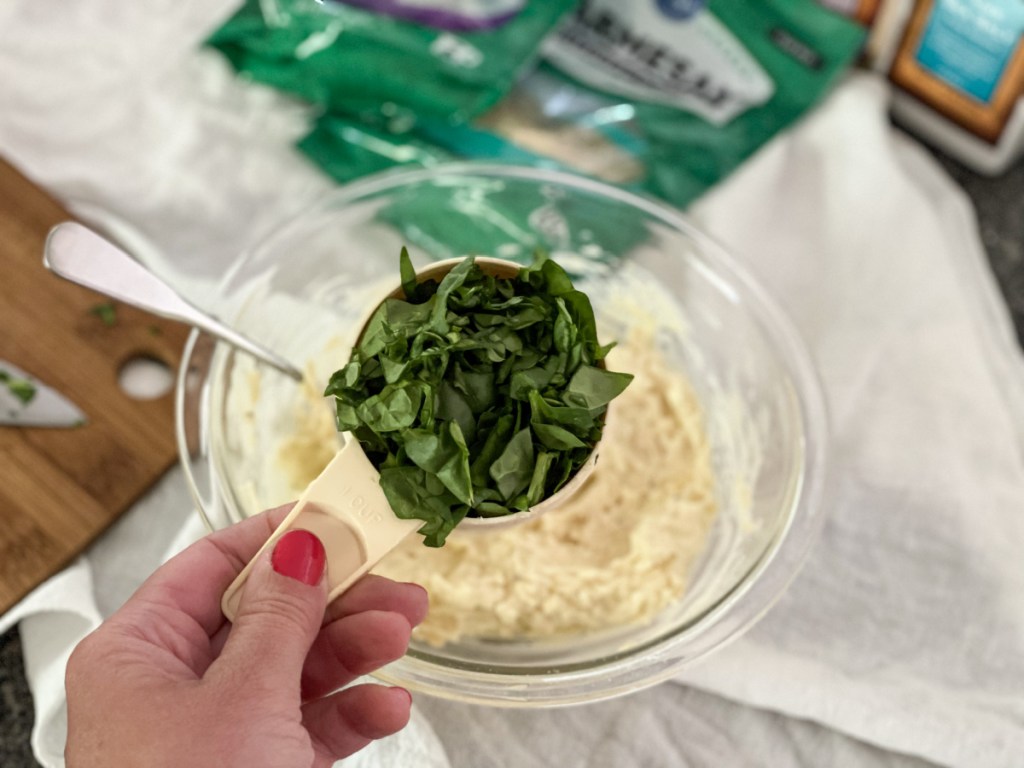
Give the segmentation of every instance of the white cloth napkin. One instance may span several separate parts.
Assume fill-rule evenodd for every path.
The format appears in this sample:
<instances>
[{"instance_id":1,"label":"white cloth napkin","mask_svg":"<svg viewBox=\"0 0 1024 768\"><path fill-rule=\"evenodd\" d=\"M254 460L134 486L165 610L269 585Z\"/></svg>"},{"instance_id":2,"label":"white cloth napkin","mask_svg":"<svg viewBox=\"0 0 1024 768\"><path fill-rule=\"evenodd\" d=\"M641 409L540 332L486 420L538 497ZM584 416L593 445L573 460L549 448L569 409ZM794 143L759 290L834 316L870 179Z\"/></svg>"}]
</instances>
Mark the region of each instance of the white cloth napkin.
<instances>
[{"instance_id":1,"label":"white cloth napkin","mask_svg":"<svg viewBox=\"0 0 1024 768\"><path fill-rule=\"evenodd\" d=\"M1024 366L1005 308L989 272L969 203L924 151L889 128L883 111L885 84L864 79L845 89L792 136L770 147L693 211L700 224L736 252L785 307L812 348L828 397L833 429L832 459L835 493L824 535L801 577L754 632L682 680L731 698L817 721L879 744L954 765L1023 765L1024 749Z\"/></svg>"},{"instance_id":2,"label":"white cloth napkin","mask_svg":"<svg viewBox=\"0 0 1024 768\"><path fill-rule=\"evenodd\" d=\"M699 222L732 249L786 307L816 355L833 418L835 499L821 542L787 595L750 634L670 684L618 701L554 712L498 711L421 698L419 702L456 766L825 765L921 765L898 751L954 766L1018 766L1024 753L1024 607L1019 547L1024 540L1024 412L1020 354L989 274L967 202L924 152L892 130L885 117L886 87L872 76L857 75L796 129L773 142L692 210ZM263 87L239 82L217 56L194 47L230 11L231 1L153 0L143 6L100 0L58 5L50 0L10 0L0 6L0 141L4 153L85 217L124 233L130 221L153 267L203 302L202 280L216 276L260 231L330 185L291 147L308 117L303 107ZM36 753L47 766L59 764L64 649L100 615L107 615L156 564L188 515L188 501L179 474L173 473L78 565L19 605L28 676L37 702ZM433 743L426 727L418 744Z\"/></svg>"}]
</instances>

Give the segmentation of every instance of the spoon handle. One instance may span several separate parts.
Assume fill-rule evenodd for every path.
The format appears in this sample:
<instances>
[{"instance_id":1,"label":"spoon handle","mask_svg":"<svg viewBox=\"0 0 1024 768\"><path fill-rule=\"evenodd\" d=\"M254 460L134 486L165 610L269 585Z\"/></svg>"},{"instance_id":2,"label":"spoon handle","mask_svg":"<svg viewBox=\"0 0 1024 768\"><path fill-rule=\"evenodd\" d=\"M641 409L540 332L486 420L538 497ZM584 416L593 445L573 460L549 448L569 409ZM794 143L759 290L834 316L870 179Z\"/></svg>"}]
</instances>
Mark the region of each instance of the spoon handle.
<instances>
[{"instance_id":1,"label":"spoon handle","mask_svg":"<svg viewBox=\"0 0 1024 768\"><path fill-rule=\"evenodd\" d=\"M302 380L302 373L286 360L210 316L185 300L163 281L124 251L90 229L76 222L63 222L49 232L44 251L44 265L58 276L159 316L188 323L264 361L298 381Z\"/></svg>"}]
</instances>

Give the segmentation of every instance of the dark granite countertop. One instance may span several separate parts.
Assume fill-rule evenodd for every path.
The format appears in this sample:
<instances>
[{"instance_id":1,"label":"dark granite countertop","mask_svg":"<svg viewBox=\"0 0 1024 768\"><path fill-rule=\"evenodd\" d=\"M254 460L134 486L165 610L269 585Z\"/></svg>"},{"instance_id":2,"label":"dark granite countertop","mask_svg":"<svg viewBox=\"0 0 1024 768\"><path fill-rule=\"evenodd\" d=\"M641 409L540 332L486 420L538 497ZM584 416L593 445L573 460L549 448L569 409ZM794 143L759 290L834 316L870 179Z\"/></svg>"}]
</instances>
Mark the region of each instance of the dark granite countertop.
<instances>
[{"instance_id":1,"label":"dark granite countertop","mask_svg":"<svg viewBox=\"0 0 1024 768\"><path fill-rule=\"evenodd\" d=\"M964 189L975 205L981 238L989 258L990 263L1011 313L1019 341L1024 347L1024 161L1020 161L1002 176L995 178L980 176L940 153L934 153L946 170Z\"/></svg>"},{"instance_id":2,"label":"dark granite countertop","mask_svg":"<svg viewBox=\"0 0 1024 768\"><path fill-rule=\"evenodd\" d=\"M948 157L935 153L946 170L965 190L975 204L981 236L993 270L1012 314L1019 341L1024 345L1024 161L998 178L987 178L974 173ZM24 676L20 639L16 628L0 636L0 766L7 768L36 768L37 764L32 755L29 740L33 719L32 700Z\"/></svg>"},{"instance_id":3,"label":"dark granite countertop","mask_svg":"<svg viewBox=\"0 0 1024 768\"><path fill-rule=\"evenodd\" d=\"M6 768L34 768L38 765L32 754L29 741L33 720L33 710L32 699L25 680L20 640L17 627L0 636L0 764Z\"/></svg>"}]
</instances>

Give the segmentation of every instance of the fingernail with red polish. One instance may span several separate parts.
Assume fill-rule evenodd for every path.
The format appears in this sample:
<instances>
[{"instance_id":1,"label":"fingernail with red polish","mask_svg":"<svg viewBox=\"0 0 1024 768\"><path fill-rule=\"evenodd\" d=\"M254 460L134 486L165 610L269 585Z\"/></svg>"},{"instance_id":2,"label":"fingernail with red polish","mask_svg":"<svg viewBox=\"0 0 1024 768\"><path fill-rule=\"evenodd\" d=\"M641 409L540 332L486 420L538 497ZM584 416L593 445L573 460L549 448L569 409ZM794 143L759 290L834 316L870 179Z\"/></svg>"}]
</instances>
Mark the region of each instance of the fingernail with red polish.
<instances>
[{"instance_id":1,"label":"fingernail with red polish","mask_svg":"<svg viewBox=\"0 0 1024 768\"><path fill-rule=\"evenodd\" d=\"M278 573L309 585L315 585L320 582L325 568L326 556L324 546L317 536L306 530L296 529L287 532L279 539L274 547L271 558L272 567Z\"/></svg>"}]
</instances>

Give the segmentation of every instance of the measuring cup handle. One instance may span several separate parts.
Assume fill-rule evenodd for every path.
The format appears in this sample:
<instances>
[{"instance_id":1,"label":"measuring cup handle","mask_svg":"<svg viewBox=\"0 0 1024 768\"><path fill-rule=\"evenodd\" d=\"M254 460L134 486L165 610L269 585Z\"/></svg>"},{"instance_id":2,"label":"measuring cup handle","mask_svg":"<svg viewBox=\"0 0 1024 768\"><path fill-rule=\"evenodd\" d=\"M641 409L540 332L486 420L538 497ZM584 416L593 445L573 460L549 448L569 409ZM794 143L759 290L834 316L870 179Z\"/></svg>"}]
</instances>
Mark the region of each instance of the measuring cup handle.
<instances>
[{"instance_id":1,"label":"measuring cup handle","mask_svg":"<svg viewBox=\"0 0 1024 768\"><path fill-rule=\"evenodd\" d=\"M283 534L292 529L305 529L317 535L324 544L327 562L328 602L341 594L411 533L423 524L421 520L402 520L394 515L379 484L379 474L367 458L356 440L351 437L345 446L307 488L290 512L252 560L239 574L223 595L221 603L224 614L231 620L236 616L244 584L255 562L267 549L272 548Z\"/></svg>"}]
</instances>

